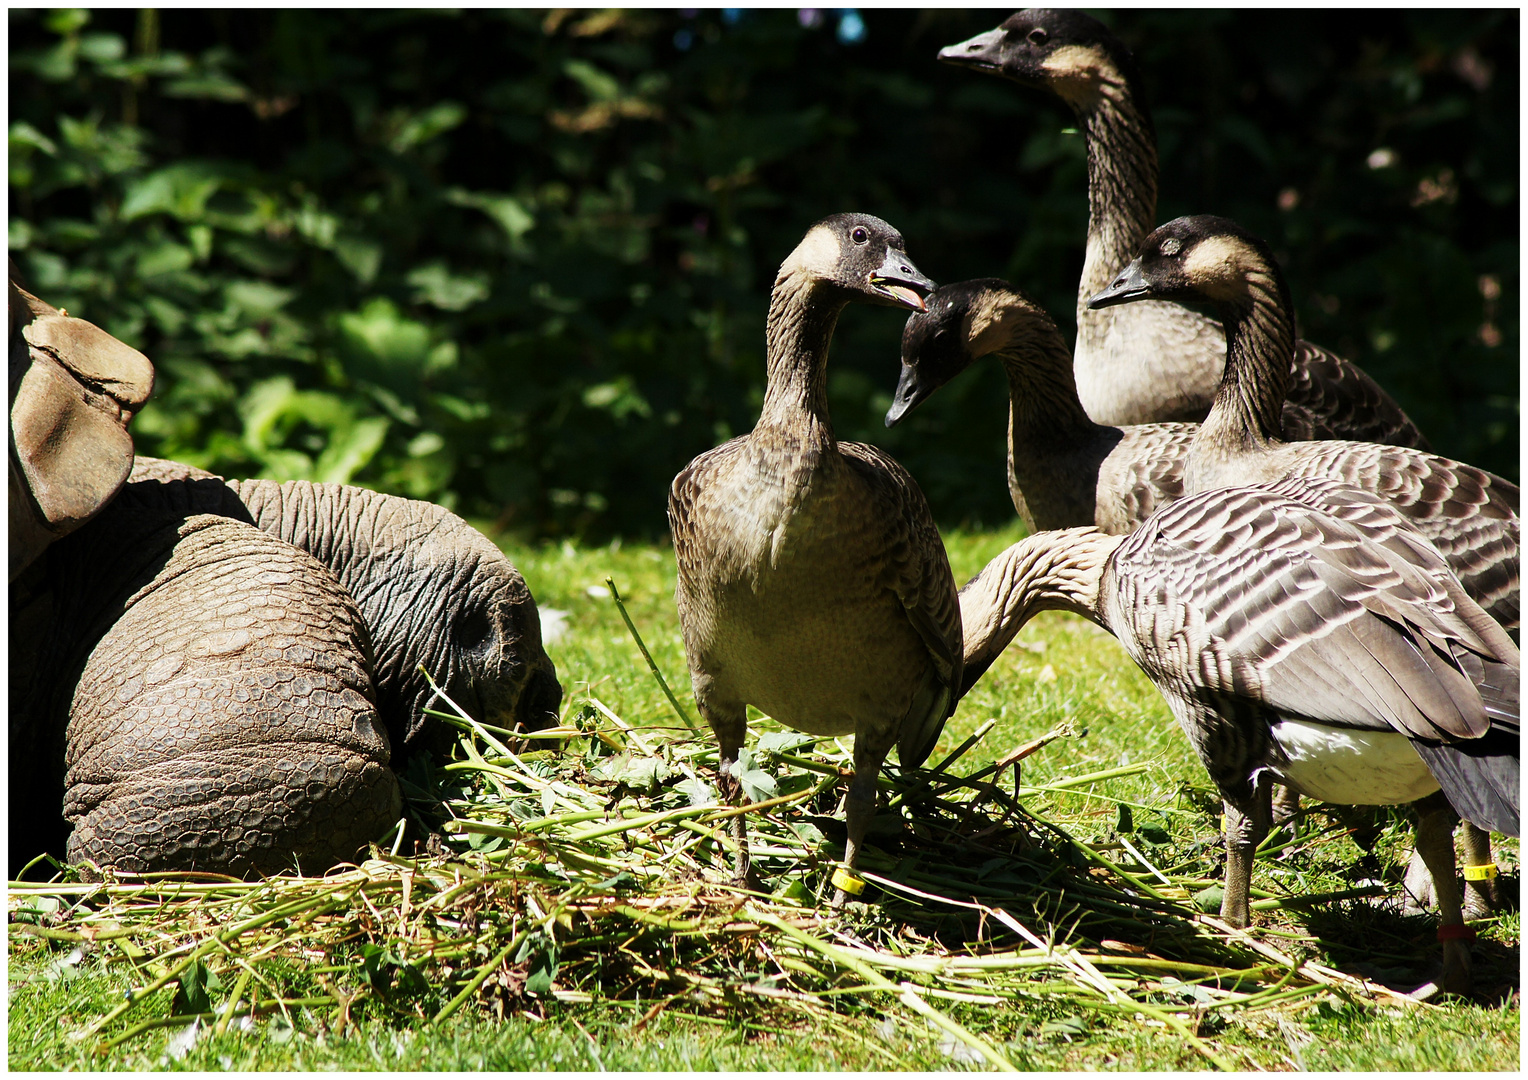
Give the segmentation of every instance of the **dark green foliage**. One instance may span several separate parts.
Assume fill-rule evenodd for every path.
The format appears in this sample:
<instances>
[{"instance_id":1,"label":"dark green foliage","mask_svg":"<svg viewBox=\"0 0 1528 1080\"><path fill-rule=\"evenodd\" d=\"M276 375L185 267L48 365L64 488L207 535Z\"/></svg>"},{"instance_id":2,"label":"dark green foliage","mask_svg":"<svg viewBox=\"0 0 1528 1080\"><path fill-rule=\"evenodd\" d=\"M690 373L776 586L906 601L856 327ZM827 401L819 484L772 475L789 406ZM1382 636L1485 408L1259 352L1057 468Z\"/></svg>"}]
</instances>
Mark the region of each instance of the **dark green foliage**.
<instances>
[{"instance_id":1,"label":"dark green foliage","mask_svg":"<svg viewBox=\"0 0 1528 1080\"><path fill-rule=\"evenodd\" d=\"M1062 106L1019 87L935 64L936 49L996 24L1003 12L867 11L860 43L838 41L836 13L806 27L795 11L572 11L11 11L10 248L30 288L148 352L160 372L155 399L133 425L140 449L233 474L347 480L442 502L529 533L661 533L667 481L696 453L751 426L763 391L763 320L774 269L813 220L841 209L873 212L900 228L919 267L939 281L1005 274L1070 324L1085 228L1083 149ZM1359 361L1396 394L1441 451L1516 477L1518 385L1517 12L1130 12L1107 16L1139 56L1163 151L1161 220L1189 212L1223 213L1270 240L1285 264L1306 335ZM995 366L958 381L893 433L879 424L896 377L899 315L851 308L835 342L830 392L838 433L886 446L912 469L942 521L1005 521L1002 380Z\"/></svg>"}]
</instances>

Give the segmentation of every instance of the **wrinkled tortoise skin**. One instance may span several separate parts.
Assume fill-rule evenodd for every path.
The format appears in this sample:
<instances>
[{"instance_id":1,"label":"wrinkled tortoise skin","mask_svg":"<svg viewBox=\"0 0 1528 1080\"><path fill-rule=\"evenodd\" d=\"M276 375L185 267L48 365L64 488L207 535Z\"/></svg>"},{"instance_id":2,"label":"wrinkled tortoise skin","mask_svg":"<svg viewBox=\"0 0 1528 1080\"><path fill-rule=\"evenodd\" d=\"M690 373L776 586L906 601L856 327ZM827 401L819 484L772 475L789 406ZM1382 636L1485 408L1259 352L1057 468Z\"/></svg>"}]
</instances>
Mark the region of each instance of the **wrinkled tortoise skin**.
<instances>
[{"instance_id":1,"label":"wrinkled tortoise skin","mask_svg":"<svg viewBox=\"0 0 1528 1080\"><path fill-rule=\"evenodd\" d=\"M66 856L125 871L211 869L237 874L266 873L296 865L317 872L353 857L400 816L401 794L389 764L390 744L377 712L370 639L354 602L332 573L310 556L246 523L209 515L183 515L168 511L138 485L130 485L97 521L51 547L20 595L13 589L13 628L25 623L31 638L12 642L12 846L23 814L54 834L71 825ZM61 775L63 789L48 802L17 805ZM29 782L19 782L27 753L42 757L25 767ZM16 679L16 663L32 665L30 677ZM63 805L64 826L44 809Z\"/></svg>"}]
</instances>

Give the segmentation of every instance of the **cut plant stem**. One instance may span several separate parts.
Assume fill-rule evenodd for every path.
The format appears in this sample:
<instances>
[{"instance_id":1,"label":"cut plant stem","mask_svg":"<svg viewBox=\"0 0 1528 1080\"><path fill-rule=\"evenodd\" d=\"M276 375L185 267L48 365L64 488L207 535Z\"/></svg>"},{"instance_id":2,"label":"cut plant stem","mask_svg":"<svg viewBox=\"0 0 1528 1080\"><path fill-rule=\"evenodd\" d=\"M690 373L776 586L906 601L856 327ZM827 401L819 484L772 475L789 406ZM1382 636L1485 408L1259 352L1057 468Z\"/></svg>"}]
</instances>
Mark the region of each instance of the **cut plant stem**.
<instances>
[{"instance_id":1,"label":"cut plant stem","mask_svg":"<svg viewBox=\"0 0 1528 1080\"><path fill-rule=\"evenodd\" d=\"M699 736L700 728L692 721L671 690L652 657L626 608L612 577L606 577L605 582L622 618L638 647L647 665L678 717L692 733Z\"/></svg>"}]
</instances>

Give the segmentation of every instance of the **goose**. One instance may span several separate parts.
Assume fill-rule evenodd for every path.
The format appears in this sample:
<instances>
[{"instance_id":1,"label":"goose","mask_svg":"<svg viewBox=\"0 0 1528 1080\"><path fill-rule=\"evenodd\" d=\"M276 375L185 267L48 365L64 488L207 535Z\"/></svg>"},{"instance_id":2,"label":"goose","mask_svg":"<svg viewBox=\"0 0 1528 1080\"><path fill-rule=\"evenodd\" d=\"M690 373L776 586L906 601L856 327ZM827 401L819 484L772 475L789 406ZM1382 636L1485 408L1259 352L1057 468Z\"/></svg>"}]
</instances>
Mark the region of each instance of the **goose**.
<instances>
[{"instance_id":1,"label":"goose","mask_svg":"<svg viewBox=\"0 0 1528 1080\"><path fill-rule=\"evenodd\" d=\"M1222 918L1236 927L1248 925L1252 856L1270 826L1270 790L1275 779L1322 801L1361 804L1419 803L1418 848L1437 893L1444 958L1443 988L1460 993L1468 985L1468 932L1463 926L1451 838L1456 812L1481 829L1519 835L1519 652L1506 632L1470 600L1437 552L1380 498L1358 494L1339 516L1324 508L1343 497L1339 482L1295 477L1274 484L1214 489L1170 503L1129 536L1112 536L1090 527L1036 533L1002 553L960 591L967 668L983 669L1037 611L1070 610L1107 628L1156 685L1220 791L1225 805L1227 866Z\"/></svg>"},{"instance_id":2,"label":"goose","mask_svg":"<svg viewBox=\"0 0 1528 1080\"><path fill-rule=\"evenodd\" d=\"M836 440L827 407L825 367L830 340L841 310L851 301L919 309L935 285L912 265L899 232L879 218L843 213L817 222L782 264L772 290L767 320L767 389L756 428L695 458L672 482L668 512L678 570L676 599L696 704L719 742L718 786L730 802L742 796L735 774L749 703L792 729L823 736L854 734L854 775L847 794L845 867L834 873L835 908L863 886L853 872L875 806L877 773L893 744L905 769L924 762L957 702L963 635L953 573L924 497L910 474L873 446ZM738 880L752 881L741 814L735 820Z\"/></svg>"},{"instance_id":3,"label":"goose","mask_svg":"<svg viewBox=\"0 0 1528 1080\"><path fill-rule=\"evenodd\" d=\"M926 299L927 311L910 314L903 333L901 377L886 422L889 428L980 357L994 354L1005 365L1010 399L1008 478L1013 504L1030 530L1050 530L1092 525L1109 534L1129 533L1160 507L1182 496L1184 464L1197 424L1169 423L1113 427L1092 423L1077 397L1069 350L1053 320L1034 299L1002 279L990 278L943 285ZM1460 839L1467 866L1494 869L1488 838L1466 822ZM1466 884L1466 910L1479 917L1502 906L1492 881L1469 879ZM1408 874L1408 895L1422 905L1435 900L1425 864L1415 858ZM1277 823L1298 813L1298 796L1282 785L1274 791L1274 819ZM964 667L962 697L987 667L969 661ZM1353 507L1352 494L1341 509Z\"/></svg>"},{"instance_id":4,"label":"goose","mask_svg":"<svg viewBox=\"0 0 1528 1080\"><path fill-rule=\"evenodd\" d=\"M1170 423L1112 426L1094 423L1078 399L1070 351L1050 315L1026 293L998 278L984 278L942 286L926 299L927 311L911 313L903 331L901 375L885 423L890 428L978 358L994 355L1003 363L1009 387L1008 485L1015 508L1031 531L1092 525L1109 534L1129 533L1160 507L1182 496L1182 470L1197 424Z\"/></svg>"},{"instance_id":5,"label":"goose","mask_svg":"<svg viewBox=\"0 0 1528 1080\"><path fill-rule=\"evenodd\" d=\"M1088 305L1098 309L1153 299L1188 300L1212 305L1224 326L1228 356L1214 405L1190 443L1183 479L1186 493L1297 476L1330 478L1382 496L1441 553L1470 596L1507 629L1515 632L1519 623L1519 487L1490 472L1417 449L1350 441L1284 442L1278 407L1287 390L1294 333L1288 286L1268 246L1225 218L1206 215L1178 218L1147 235L1134 259Z\"/></svg>"},{"instance_id":6,"label":"goose","mask_svg":"<svg viewBox=\"0 0 1528 1080\"><path fill-rule=\"evenodd\" d=\"M1027 10L1015 14L994 29L939 51L938 58L953 65L1000 76L1055 96L1072 109L1085 134L1089 182L1089 220L1085 260L1078 293L1075 362L1078 394L1089 415L1100 424L1123 425L1164 421L1201 421L1211 407L1224 363L1224 340L1211 320L1172 302L1158 302L1116 312L1091 309L1086 303L1128 259L1155 222L1158 170L1154 128L1145 107L1139 73L1127 48L1097 20L1075 11ZM1360 368L1318 346L1300 340L1295 351L1284 427L1290 439L1342 438L1423 448L1426 440L1396 402ZM1143 354L1156 358L1151 369L1138 362Z\"/></svg>"}]
</instances>

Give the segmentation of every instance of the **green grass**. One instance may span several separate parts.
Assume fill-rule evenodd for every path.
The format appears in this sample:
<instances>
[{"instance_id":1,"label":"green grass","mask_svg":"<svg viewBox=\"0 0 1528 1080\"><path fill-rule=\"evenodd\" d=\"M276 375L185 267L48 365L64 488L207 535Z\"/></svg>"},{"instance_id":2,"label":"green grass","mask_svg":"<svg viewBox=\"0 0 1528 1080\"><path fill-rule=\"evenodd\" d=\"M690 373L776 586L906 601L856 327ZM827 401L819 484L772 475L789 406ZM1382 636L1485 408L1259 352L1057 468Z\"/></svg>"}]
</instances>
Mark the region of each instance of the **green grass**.
<instances>
[{"instance_id":1,"label":"green grass","mask_svg":"<svg viewBox=\"0 0 1528 1080\"><path fill-rule=\"evenodd\" d=\"M1053 741L1021 762L1024 825L1006 824L1014 855L981 863L969 841L936 837L955 817L926 808L867 852L866 868L951 898L975 897L1092 956L1125 1007L1110 1007L1071 970L1055 962L1006 974L913 971L931 957L1039 957L1003 927L953 907L886 895L829 923L817 909L832 854L833 784L798 764L811 750L759 756L787 793L824 783L824 795L749 817L769 897L749 899L716 886L728 862L725 846L673 821L636 827L652 810L685 806L672 777L634 785L619 780L628 762L711 775L710 738L688 739L641 658L604 585L612 577L655 660L692 718L668 549L631 545L510 549L542 606L568 611L566 637L549 647L567 692L565 721L580 732L565 748L497 758L487 740L467 741L484 760L411 778L475 824L450 837L465 859L375 860L349 878L253 888L211 885L200 901L177 899L175 885L66 899L63 908L11 893L8 1062L13 1069L985 1069L978 1043L1023 1069L1201 1069L1214 1057L1235 1069L1518 1069L1518 914L1477 925L1477 1002L1400 1007L1384 996L1324 988L1192 923L1185 904L1133 896L1132 879L1182 900L1220 876L1213 790L1157 694L1109 636L1076 617L1049 613L1029 625L962 704L930 759L931 766L992 722L949 773L967 776L1065 722L1083 734ZM1396 915L1369 898L1280 907L1279 898L1350 890L1359 878L1397 879L1411 844L1403 813L1373 814L1367 854L1327 812L1313 811L1283 854L1260 860L1254 886L1266 899L1257 920L1262 943L1347 973L1384 971L1421 982L1434 953L1431 918ZM551 779L596 811L526 838L494 839L492 827L569 811L531 796ZM188 1041L189 1014L275 994L288 1004ZM950 534L951 563L962 582L1020 533ZM1209 1009L1181 982L1191 962L1248 973ZM304 910L209 946L211 932L271 910L293 896ZM1517 842L1507 842L1497 859L1517 884ZM818 744L815 760L837 766L845 755L831 740ZM904 980L944 1028L898 996ZM1058 837L1051 824L1099 854L1101 865ZM450 892L463 875L482 874L478 891ZM997 814L994 793L960 805ZM203 970L220 980L197 999L195 976ZM1111 776L1057 791L1054 784L1100 772ZM315 908L325 888L340 890L331 911ZM785 918L796 938L767 920ZM1171 880L1164 887L1138 859ZM822 952L857 944L855 955Z\"/></svg>"}]
</instances>

